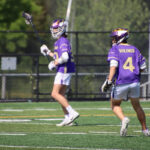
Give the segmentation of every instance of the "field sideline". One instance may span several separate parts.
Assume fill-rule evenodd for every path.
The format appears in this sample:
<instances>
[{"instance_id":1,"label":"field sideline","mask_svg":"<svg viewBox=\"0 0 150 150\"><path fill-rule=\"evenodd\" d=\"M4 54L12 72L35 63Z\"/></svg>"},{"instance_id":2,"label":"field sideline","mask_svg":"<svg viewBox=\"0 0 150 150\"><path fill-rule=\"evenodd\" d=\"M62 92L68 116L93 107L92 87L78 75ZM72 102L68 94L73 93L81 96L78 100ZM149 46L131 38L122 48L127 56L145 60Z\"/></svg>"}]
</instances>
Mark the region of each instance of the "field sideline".
<instances>
[{"instance_id":1,"label":"field sideline","mask_svg":"<svg viewBox=\"0 0 150 150\"><path fill-rule=\"evenodd\" d=\"M54 102L32 103L33 102L21 103L1 103L0 108L0 150L42 150L46 149L57 150L65 150L69 149L78 150L140 150L149 150L150 144L150 137L146 137L142 135L141 131L141 127L135 113L132 108L129 102L123 102L122 106L125 113L131 120L128 130L128 137L120 137L119 133L120 129L120 121L114 115L110 108L110 103L105 101L106 102L94 101L88 102L69 102L80 114L80 116L75 123L74 126L68 127L56 127L55 124L59 122L63 119L63 114L59 104ZM150 102L141 102L142 105L147 117L147 124L150 129Z\"/></svg>"}]
</instances>

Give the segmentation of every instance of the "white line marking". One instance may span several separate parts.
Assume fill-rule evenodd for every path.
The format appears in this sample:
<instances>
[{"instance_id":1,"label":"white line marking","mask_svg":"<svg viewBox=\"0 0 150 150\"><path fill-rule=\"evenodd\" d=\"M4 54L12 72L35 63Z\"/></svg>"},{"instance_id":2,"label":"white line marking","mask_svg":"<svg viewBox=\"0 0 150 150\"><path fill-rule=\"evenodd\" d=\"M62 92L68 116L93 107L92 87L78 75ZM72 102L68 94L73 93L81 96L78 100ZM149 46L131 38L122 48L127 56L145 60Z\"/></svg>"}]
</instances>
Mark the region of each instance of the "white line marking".
<instances>
[{"instance_id":1,"label":"white line marking","mask_svg":"<svg viewBox=\"0 0 150 150\"><path fill-rule=\"evenodd\" d=\"M73 135L77 135L80 134L78 135L82 134L86 134L88 133L78 132L54 132L50 134L67 134L71 135L69 134Z\"/></svg>"},{"instance_id":2,"label":"white line marking","mask_svg":"<svg viewBox=\"0 0 150 150\"><path fill-rule=\"evenodd\" d=\"M0 135L14 135L12 136L16 135L19 136L22 135L20 136L25 135L27 134L17 133L0 133Z\"/></svg>"},{"instance_id":3,"label":"white line marking","mask_svg":"<svg viewBox=\"0 0 150 150\"><path fill-rule=\"evenodd\" d=\"M32 119L0 119L0 122L27 122L34 121ZM50 119L33 119L36 120L48 121L52 121L63 120L63 118L58 118L60 119L54 118Z\"/></svg>"},{"instance_id":4,"label":"white line marking","mask_svg":"<svg viewBox=\"0 0 150 150\"><path fill-rule=\"evenodd\" d=\"M135 132L139 133L143 132L139 130L137 131L132 131Z\"/></svg>"},{"instance_id":5,"label":"white line marking","mask_svg":"<svg viewBox=\"0 0 150 150\"><path fill-rule=\"evenodd\" d=\"M107 127L111 126L109 127L113 126L111 127L115 126L119 126L120 127L122 125L95 125L98 126L109 126ZM139 125L131 125L129 126L136 127L142 127Z\"/></svg>"},{"instance_id":6,"label":"white line marking","mask_svg":"<svg viewBox=\"0 0 150 150\"><path fill-rule=\"evenodd\" d=\"M0 111L16 111L17 112L30 111L34 110L39 111L53 111L62 110L58 108L59 109L54 109L48 108L50 109L44 108L40 108L26 109L15 109L11 108L13 109L0 109ZM77 110L105 110L108 111L106 110L110 111L112 109L108 107L109 108L74 108ZM133 110L133 108L131 107L126 107L123 109L128 110L130 110L128 109ZM142 108L145 110L150 110L150 108L144 107Z\"/></svg>"},{"instance_id":7,"label":"white line marking","mask_svg":"<svg viewBox=\"0 0 150 150\"><path fill-rule=\"evenodd\" d=\"M31 119L0 119L0 122L27 122L31 121Z\"/></svg>"},{"instance_id":8,"label":"white line marking","mask_svg":"<svg viewBox=\"0 0 150 150\"><path fill-rule=\"evenodd\" d=\"M58 119L56 118L52 119L35 119L33 120L37 120L50 121L54 121L59 120L63 120L63 118Z\"/></svg>"},{"instance_id":9,"label":"white line marking","mask_svg":"<svg viewBox=\"0 0 150 150\"><path fill-rule=\"evenodd\" d=\"M21 112L25 110L21 109L3 109L0 111L14 111Z\"/></svg>"},{"instance_id":10,"label":"white line marking","mask_svg":"<svg viewBox=\"0 0 150 150\"><path fill-rule=\"evenodd\" d=\"M88 132L90 133L103 134L116 134L118 132L109 132L105 131L101 132L91 131Z\"/></svg>"},{"instance_id":11,"label":"white line marking","mask_svg":"<svg viewBox=\"0 0 150 150\"><path fill-rule=\"evenodd\" d=\"M6 145L0 145L0 147L15 148L28 148L32 149L30 148L34 149L32 148L43 149L60 149L69 150L67 149L72 150L70 149L79 150L124 150L122 149L101 149L97 148L99 149L95 148L86 148L72 147L52 147L46 146L48 147L33 146L20 146Z\"/></svg>"},{"instance_id":12,"label":"white line marking","mask_svg":"<svg viewBox=\"0 0 150 150\"><path fill-rule=\"evenodd\" d=\"M111 110L111 108L74 108L77 110Z\"/></svg>"},{"instance_id":13,"label":"white line marking","mask_svg":"<svg viewBox=\"0 0 150 150\"><path fill-rule=\"evenodd\" d=\"M59 109L45 109L45 108L35 108L34 110L37 110L37 111L55 111ZM25 110L27 110L25 109ZM33 110L33 109L32 109ZM60 110L60 109L59 110Z\"/></svg>"},{"instance_id":14,"label":"white line marking","mask_svg":"<svg viewBox=\"0 0 150 150\"><path fill-rule=\"evenodd\" d=\"M142 108L145 110L150 110L150 108Z\"/></svg>"}]
</instances>

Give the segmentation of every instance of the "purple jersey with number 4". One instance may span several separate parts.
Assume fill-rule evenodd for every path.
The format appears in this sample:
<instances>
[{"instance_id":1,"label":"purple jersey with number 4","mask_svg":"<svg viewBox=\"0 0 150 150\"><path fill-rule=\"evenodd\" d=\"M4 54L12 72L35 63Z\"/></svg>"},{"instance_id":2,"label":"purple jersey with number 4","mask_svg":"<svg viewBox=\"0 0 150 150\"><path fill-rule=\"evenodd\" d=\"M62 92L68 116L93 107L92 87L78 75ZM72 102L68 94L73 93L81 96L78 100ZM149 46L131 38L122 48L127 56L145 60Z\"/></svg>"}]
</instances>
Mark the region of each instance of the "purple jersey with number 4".
<instances>
[{"instance_id":1,"label":"purple jersey with number 4","mask_svg":"<svg viewBox=\"0 0 150 150\"><path fill-rule=\"evenodd\" d=\"M55 42L54 47L54 59L56 59L60 58L63 52L67 52L69 56L69 60L65 63L61 64L58 65L56 70L58 71L56 72L69 73L75 72L75 65L73 61L72 63L72 57L71 48L69 40L65 37L61 36L63 37L61 37Z\"/></svg>"},{"instance_id":2,"label":"purple jersey with number 4","mask_svg":"<svg viewBox=\"0 0 150 150\"><path fill-rule=\"evenodd\" d=\"M116 80L116 85L121 84L125 84L129 83L140 82L140 66L145 62L145 58L141 55L140 51L134 46L127 44L119 44L114 46L109 50L108 57L108 61L114 60L118 61L118 65L115 76Z\"/></svg>"}]
</instances>

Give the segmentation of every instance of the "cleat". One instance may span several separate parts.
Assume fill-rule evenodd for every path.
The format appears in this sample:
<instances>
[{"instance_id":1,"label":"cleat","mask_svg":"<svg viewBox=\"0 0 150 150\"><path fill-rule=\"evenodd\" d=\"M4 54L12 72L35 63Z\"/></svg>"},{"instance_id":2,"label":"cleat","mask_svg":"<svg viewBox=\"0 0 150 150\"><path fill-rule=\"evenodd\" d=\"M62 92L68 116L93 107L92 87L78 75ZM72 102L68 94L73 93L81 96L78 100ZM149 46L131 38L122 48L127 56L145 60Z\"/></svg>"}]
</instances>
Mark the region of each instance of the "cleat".
<instances>
[{"instance_id":1,"label":"cleat","mask_svg":"<svg viewBox=\"0 0 150 150\"><path fill-rule=\"evenodd\" d=\"M66 118L60 123L55 125L59 127L64 126L73 126L73 123L67 124L66 123L68 118Z\"/></svg>"},{"instance_id":2,"label":"cleat","mask_svg":"<svg viewBox=\"0 0 150 150\"><path fill-rule=\"evenodd\" d=\"M148 129L144 130L142 130L142 132L144 135L145 136L150 136L150 133Z\"/></svg>"},{"instance_id":3,"label":"cleat","mask_svg":"<svg viewBox=\"0 0 150 150\"><path fill-rule=\"evenodd\" d=\"M120 131L120 136L126 136L127 132L128 125L130 121L129 118L125 117L122 122L122 125Z\"/></svg>"},{"instance_id":4,"label":"cleat","mask_svg":"<svg viewBox=\"0 0 150 150\"><path fill-rule=\"evenodd\" d=\"M79 117L79 113L75 111L70 114L69 115L69 116L66 121L66 125L67 125L71 123L76 119Z\"/></svg>"}]
</instances>

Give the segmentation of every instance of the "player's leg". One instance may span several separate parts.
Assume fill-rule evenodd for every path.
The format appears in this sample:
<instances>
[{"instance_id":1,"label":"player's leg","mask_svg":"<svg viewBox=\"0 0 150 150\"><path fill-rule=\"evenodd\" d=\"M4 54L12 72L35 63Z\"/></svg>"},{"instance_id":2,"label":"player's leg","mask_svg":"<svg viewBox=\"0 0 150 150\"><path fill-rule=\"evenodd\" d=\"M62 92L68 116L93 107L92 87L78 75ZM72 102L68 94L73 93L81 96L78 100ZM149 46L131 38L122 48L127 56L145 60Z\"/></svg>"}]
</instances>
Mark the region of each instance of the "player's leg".
<instances>
[{"instance_id":1,"label":"player's leg","mask_svg":"<svg viewBox=\"0 0 150 150\"><path fill-rule=\"evenodd\" d=\"M65 98L65 95L67 87L66 85L63 85L60 90L60 94L64 96ZM65 107L61 105L62 109L65 115L66 114L67 116L68 112Z\"/></svg>"},{"instance_id":2,"label":"player's leg","mask_svg":"<svg viewBox=\"0 0 150 150\"><path fill-rule=\"evenodd\" d=\"M142 132L143 130L144 135L149 136L150 134L146 126L146 119L145 114L141 106L139 101L140 93L140 83L133 83L131 84L130 85L130 90L129 95L131 102L132 105L137 115L137 117L142 127Z\"/></svg>"},{"instance_id":3,"label":"player's leg","mask_svg":"<svg viewBox=\"0 0 150 150\"><path fill-rule=\"evenodd\" d=\"M127 97L128 87L129 86L123 85L119 86L121 85L113 87L111 95L112 99L111 97L111 107L116 116L121 120L122 124L120 131L120 135L122 136L126 136L127 132L128 125L129 121L130 121L128 117L125 116L121 107L121 104L122 100L126 98Z\"/></svg>"},{"instance_id":4,"label":"player's leg","mask_svg":"<svg viewBox=\"0 0 150 150\"><path fill-rule=\"evenodd\" d=\"M70 83L71 75L69 74L57 73L56 77L55 78L54 84L51 96L58 101L61 105L65 114L65 123L64 125L70 124L72 122L77 118L79 117L79 113L76 112L71 106L72 105L69 105L68 101L65 96L66 89L67 87Z\"/></svg>"},{"instance_id":5,"label":"player's leg","mask_svg":"<svg viewBox=\"0 0 150 150\"><path fill-rule=\"evenodd\" d=\"M137 98L130 98L131 102L132 105L137 115L138 119L141 124L142 128L142 130L144 130L148 127L146 127L146 123L145 114L139 102L139 99Z\"/></svg>"},{"instance_id":6,"label":"player's leg","mask_svg":"<svg viewBox=\"0 0 150 150\"><path fill-rule=\"evenodd\" d=\"M111 107L116 116L121 120L122 124L120 131L120 135L122 136L126 136L127 132L128 124L130 120L129 121L128 117L125 116L120 105L121 105L122 100L117 100L111 99Z\"/></svg>"},{"instance_id":7,"label":"player's leg","mask_svg":"<svg viewBox=\"0 0 150 150\"><path fill-rule=\"evenodd\" d=\"M72 105L69 105L68 101L64 95L64 92L63 94L60 92L65 91L66 87L65 85L54 84L51 96L57 101L61 104L63 110L65 115L65 119L60 123L56 125L59 126L61 126L70 125L73 121L79 117L79 113L74 110L71 106Z\"/></svg>"},{"instance_id":8,"label":"player's leg","mask_svg":"<svg viewBox=\"0 0 150 150\"><path fill-rule=\"evenodd\" d=\"M147 136L150 136L150 134L147 128L146 123L146 119L145 114L140 104L139 99L140 98L130 98L131 102L132 105L137 115L137 117L142 127L143 134Z\"/></svg>"},{"instance_id":9,"label":"player's leg","mask_svg":"<svg viewBox=\"0 0 150 150\"><path fill-rule=\"evenodd\" d=\"M65 108L69 106L69 104L67 100L64 96L64 94L63 96L60 92L62 88L62 85L60 84L54 84L52 91L51 96L57 101L64 107L65 107Z\"/></svg>"},{"instance_id":10,"label":"player's leg","mask_svg":"<svg viewBox=\"0 0 150 150\"><path fill-rule=\"evenodd\" d=\"M120 105L121 105L122 100L114 100L112 97L111 100L111 107L116 116L121 120L123 120L124 116L125 117L121 107Z\"/></svg>"},{"instance_id":11,"label":"player's leg","mask_svg":"<svg viewBox=\"0 0 150 150\"><path fill-rule=\"evenodd\" d=\"M65 121L66 123L66 119L68 119L69 114L65 107L61 104L62 109L64 113L64 119L62 120L63 121L55 125L58 126L62 126L66 125ZM65 97L65 94L67 86L65 85L61 85L60 88L59 92L61 95ZM70 125L72 125L71 123Z\"/></svg>"}]
</instances>

